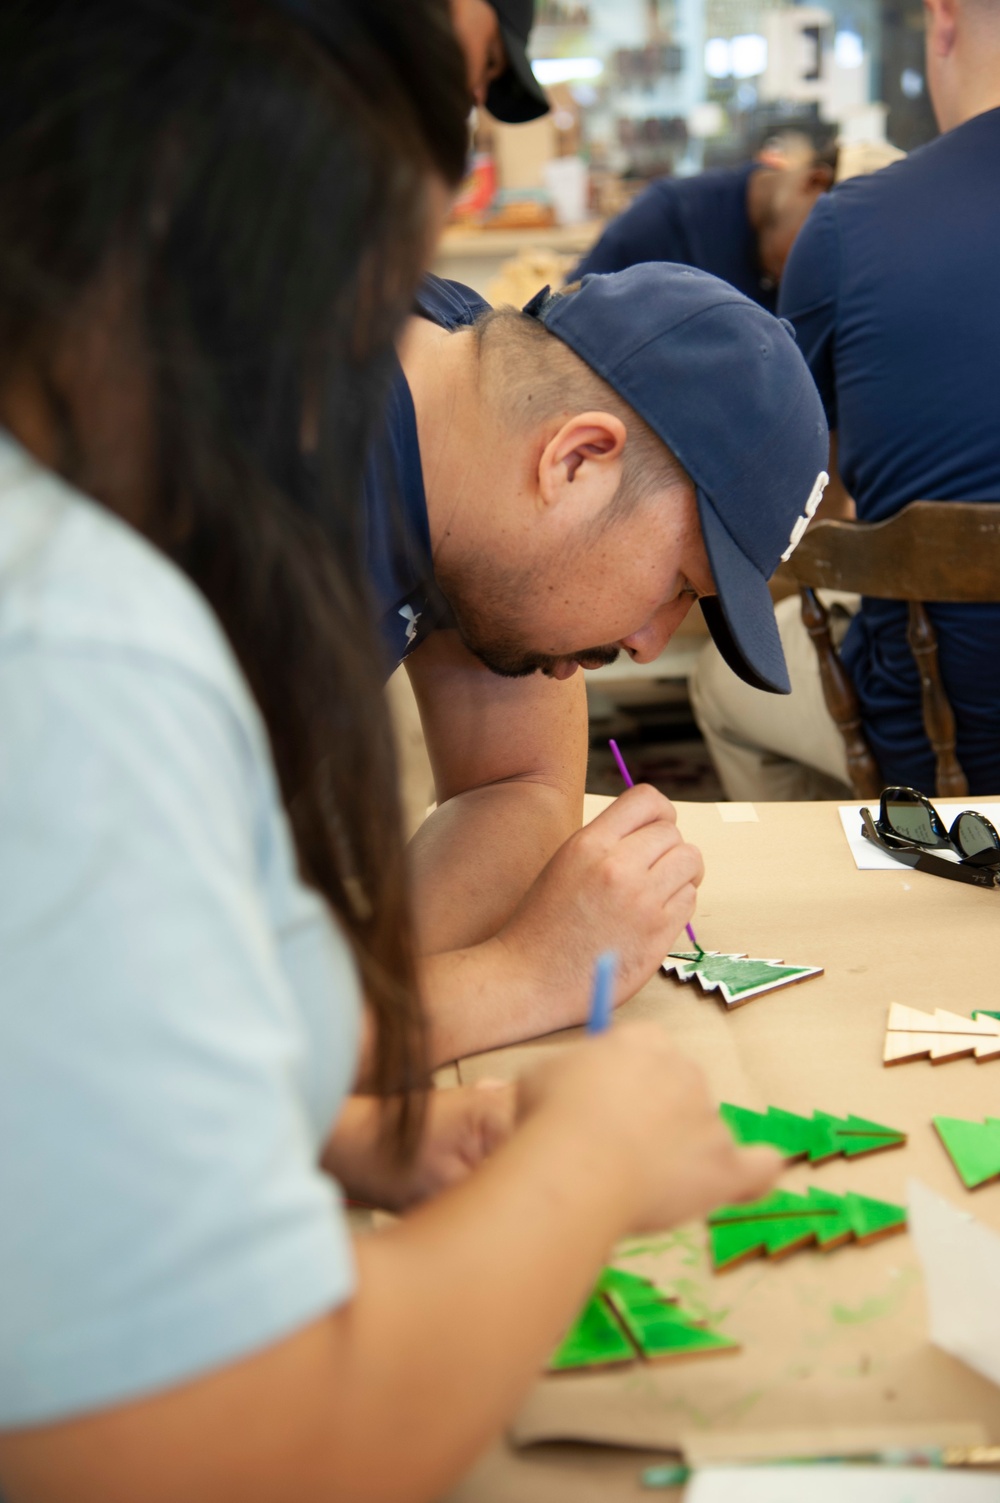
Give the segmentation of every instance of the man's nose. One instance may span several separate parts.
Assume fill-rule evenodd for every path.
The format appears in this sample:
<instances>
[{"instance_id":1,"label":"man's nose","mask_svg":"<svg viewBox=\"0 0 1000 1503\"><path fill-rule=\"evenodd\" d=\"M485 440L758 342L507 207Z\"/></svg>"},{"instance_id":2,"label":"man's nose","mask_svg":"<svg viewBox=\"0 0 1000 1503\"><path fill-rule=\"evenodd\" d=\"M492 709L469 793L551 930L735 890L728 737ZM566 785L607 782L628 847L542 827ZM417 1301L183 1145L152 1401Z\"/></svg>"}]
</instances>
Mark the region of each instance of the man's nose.
<instances>
[{"instance_id":1,"label":"man's nose","mask_svg":"<svg viewBox=\"0 0 1000 1503\"><path fill-rule=\"evenodd\" d=\"M660 655L690 608L692 601L690 597L683 597L664 606L642 628L620 640L620 644L638 664L652 662Z\"/></svg>"}]
</instances>

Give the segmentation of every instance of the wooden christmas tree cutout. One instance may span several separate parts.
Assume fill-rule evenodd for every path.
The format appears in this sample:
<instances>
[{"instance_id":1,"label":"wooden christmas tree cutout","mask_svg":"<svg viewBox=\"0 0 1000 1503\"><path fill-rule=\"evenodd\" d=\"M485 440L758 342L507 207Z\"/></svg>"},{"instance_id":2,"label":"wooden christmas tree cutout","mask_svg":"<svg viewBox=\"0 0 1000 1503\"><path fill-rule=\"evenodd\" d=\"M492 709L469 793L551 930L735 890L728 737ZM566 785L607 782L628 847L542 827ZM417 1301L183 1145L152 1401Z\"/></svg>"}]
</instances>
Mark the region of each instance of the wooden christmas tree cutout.
<instances>
[{"instance_id":1,"label":"wooden christmas tree cutout","mask_svg":"<svg viewBox=\"0 0 1000 1503\"><path fill-rule=\"evenodd\" d=\"M682 982L697 977L703 989L708 991L719 990L727 1008L736 1007L765 992L822 974L822 968L785 965L781 961L697 949L689 952L672 952L663 963L662 969Z\"/></svg>"},{"instance_id":2,"label":"wooden christmas tree cutout","mask_svg":"<svg viewBox=\"0 0 1000 1503\"><path fill-rule=\"evenodd\" d=\"M1000 1177L1000 1119L987 1119L982 1123L947 1117L934 1117L933 1124L965 1186L971 1190Z\"/></svg>"},{"instance_id":3,"label":"wooden christmas tree cutout","mask_svg":"<svg viewBox=\"0 0 1000 1503\"><path fill-rule=\"evenodd\" d=\"M1000 1020L991 1019L981 1013L973 1019L937 1008L932 1015L901 1004L893 1003L889 1012L883 1059L887 1067L929 1055L932 1064L944 1063L964 1056L973 1055L977 1061L1000 1058Z\"/></svg>"},{"instance_id":4,"label":"wooden christmas tree cutout","mask_svg":"<svg viewBox=\"0 0 1000 1503\"><path fill-rule=\"evenodd\" d=\"M865 1244L906 1228L906 1208L849 1193L840 1196L812 1188L803 1196L780 1190L748 1205L723 1207L708 1217L712 1260L717 1271L724 1271L754 1257L765 1254L776 1259L815 1242L825 1252L852 1240Z\"/></svg>"},{"instance_id":5,"label":"wooden christmas tree cutout","mask_svg":"<svg viewBox=\"0 0 1000 1503\"><path fill-rule=\"evenodd\" d=\"M811 1119L771 1107L763 1114L723 1102L720 1113L738 1143L743 1145L766 1144L775 1147L789 1160L808 1158L811 1164L818 1164L840 1155L850 1158L905 1145L907 1136L900 1131L851 1115L843 1119L815 1110Z\"/></svg>"},{"instance_id":6,"label":"wooden christmas tree cutout","mask_svg":"<svg viewBox=\"0 0 1000 1503\"><path fill-rule=\"evenodd\" d=\"M679 1308L677 1304L646 1279L610 1267L603 1272L588 1303L549 1364L550 1373L622 1366L642 1360L658 1361L739 1350L737 1342L713 1332Z\"/></svg>"}]
</instances>

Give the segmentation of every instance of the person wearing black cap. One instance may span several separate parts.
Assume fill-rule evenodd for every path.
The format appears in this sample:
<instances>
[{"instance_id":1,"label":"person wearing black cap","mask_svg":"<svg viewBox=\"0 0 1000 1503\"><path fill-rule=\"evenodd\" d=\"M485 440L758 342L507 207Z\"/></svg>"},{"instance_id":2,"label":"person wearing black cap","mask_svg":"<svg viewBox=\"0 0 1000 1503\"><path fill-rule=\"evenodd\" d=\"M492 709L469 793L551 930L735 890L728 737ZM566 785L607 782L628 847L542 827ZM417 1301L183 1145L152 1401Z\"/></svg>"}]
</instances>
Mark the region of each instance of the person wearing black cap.
<instances>
[{"instance_id":1,"label":"person wearing black cap","mask_svg":"<svg viewBox=\"0 0 1000 1503\"><path fill-rule=\"evenodd\" d=\"M525 123L543 116L550 108L546 95L534 75L526 51L534 22L535 0L452 0L453 25L468 62L470 88L478 106L486 107L497 120L512 124Z\"/></svg>"},{"instance_id":2,"label":"person wearing black cap","mask_svg":"<svg viewBox=\"0 0 1000 1503\"><path fill-rule=\"evenodd\" d=\"M640 662L656 658L697 596L725 658L749 684L781 693L789 687L766 580L797 540L822 495L829 438L818 393L788 328L718 279L685 267L650 263L555 294L541 293L523 310L492 310L470 290L429 277L407 330L389 415L389 462L370 466L365 497L369 571L392 669L404 659L420 707L440 804L414 840L415 899L435 1055L442 1060L585 1019L594 957L608 947L620 953L619 1001L651 977L693 911L702 860L680 837L671 804L649 787L628 792L585 831L578 830L587 752L586 702L580 667L601 667L625 651ZM403 548L389 524L393 498L399 499L410 530Z\"/></svg>"}]
</instances>

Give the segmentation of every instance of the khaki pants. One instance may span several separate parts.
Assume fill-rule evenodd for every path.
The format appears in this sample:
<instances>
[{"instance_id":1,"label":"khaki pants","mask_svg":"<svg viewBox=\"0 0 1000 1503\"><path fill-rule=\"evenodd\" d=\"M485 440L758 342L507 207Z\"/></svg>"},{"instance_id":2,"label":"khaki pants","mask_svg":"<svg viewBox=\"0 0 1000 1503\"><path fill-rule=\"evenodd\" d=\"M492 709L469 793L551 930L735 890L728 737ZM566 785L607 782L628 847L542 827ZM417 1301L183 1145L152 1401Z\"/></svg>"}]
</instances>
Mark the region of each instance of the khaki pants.
<instances>
[{"instance_id":1,"label":"khaki pants","mask_svg":"<svg viewBox=\"0 0 1000 1503\"><path fill-rule=\"evenodd\" d=\"M754 690L731 671L711 642L701 654L689 684L693 710L729 799L739 801L786 801L850 797L844 743L824 703L816 652L801 619L798 595L778 603L776 615L792 688L788 697ZM838 647L859 604L858 596L823 591L822 598L830 612L831 636Z\"/></svg>"}]
</instances>

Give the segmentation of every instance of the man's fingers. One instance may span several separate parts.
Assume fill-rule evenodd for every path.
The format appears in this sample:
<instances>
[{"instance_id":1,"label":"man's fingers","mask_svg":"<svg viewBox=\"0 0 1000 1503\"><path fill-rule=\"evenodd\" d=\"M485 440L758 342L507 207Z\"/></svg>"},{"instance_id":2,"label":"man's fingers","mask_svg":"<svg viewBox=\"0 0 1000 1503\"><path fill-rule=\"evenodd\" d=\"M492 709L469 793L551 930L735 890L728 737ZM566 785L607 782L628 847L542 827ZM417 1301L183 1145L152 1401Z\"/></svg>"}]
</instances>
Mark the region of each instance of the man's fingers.
<instances>
[{"instance_id":1,"label":"man's fingers","mask_svg":"<svg viewBox=\"0 0 1000 1503\"><path fill-rule=\"evenodd\" d=\"M631 871L650 872L659 861L682 843L682 837L675 824L664 820L659 820L639 827L620 840L607 854L608 858Z\"/></svg>"},{"instance_id":2,"label":"man's fingers","mask_svg":"<svg viewBox=\"0 0 1000 1503\"><path fill-rule=\"evenodd\" d=\"M587 827L609 845L614 843L647 824L664 820L676 825L676 812L672 803L663 795L649 785L640 784L624 792Z\"/></svg>"},{"instance_id":3,"label":"man's fingers","mask_svg":"<svg viewBox=\"0 0 1000 1503\"><path fill-rule=\"evenodd\" d=\"M688 882L692 883L695 887L700 886L705 872L703 856L698 848L683 841L679 841L666 851L650 866L651 876L671 891Z\"/></svg>"}]
</instances>

